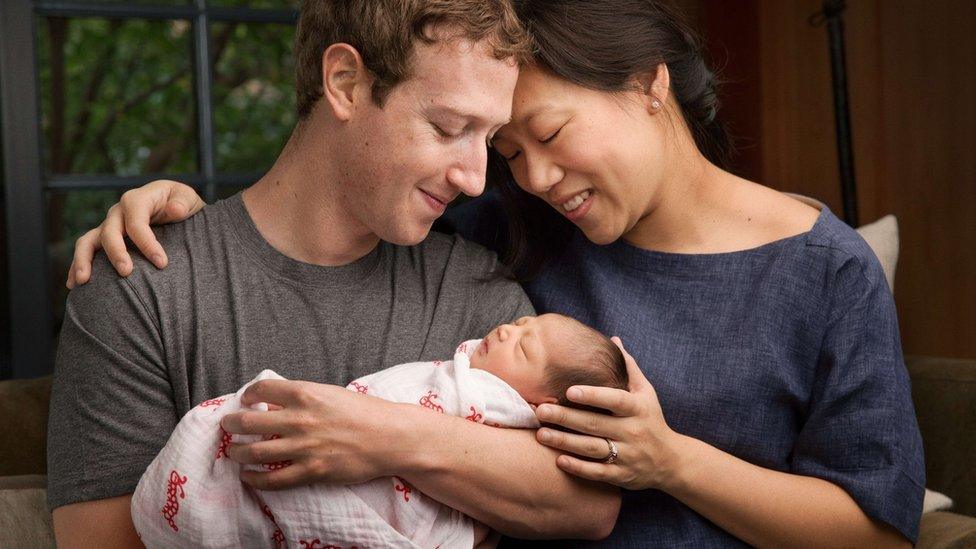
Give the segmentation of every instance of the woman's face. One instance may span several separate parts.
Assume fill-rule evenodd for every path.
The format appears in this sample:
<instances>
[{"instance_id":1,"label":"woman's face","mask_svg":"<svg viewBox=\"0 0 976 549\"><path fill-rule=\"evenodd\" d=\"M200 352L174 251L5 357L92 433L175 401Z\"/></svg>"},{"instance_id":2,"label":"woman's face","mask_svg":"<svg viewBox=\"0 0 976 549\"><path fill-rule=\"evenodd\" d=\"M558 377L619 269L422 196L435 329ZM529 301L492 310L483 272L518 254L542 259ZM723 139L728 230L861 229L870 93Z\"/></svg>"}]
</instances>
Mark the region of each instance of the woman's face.
<instances>
[{"instance_id":1,"label":"woman's face","mask_svg":"<svg viewBox=\"0 0 976 549\"><path fill-rule=\"evenodd\" d=\"M496 151L506 158L517 183L523 190L541 198L581 229L588 239L600 245L613 242L628 232L650 211L662 172L663 134L658 116L652 115L649 105L653 98L637 90L615 94L591 90L571 83L539 68L526 67L521 70L514 93L512 120L495 135L492 144Z\"/></svg>"}]
</instances>

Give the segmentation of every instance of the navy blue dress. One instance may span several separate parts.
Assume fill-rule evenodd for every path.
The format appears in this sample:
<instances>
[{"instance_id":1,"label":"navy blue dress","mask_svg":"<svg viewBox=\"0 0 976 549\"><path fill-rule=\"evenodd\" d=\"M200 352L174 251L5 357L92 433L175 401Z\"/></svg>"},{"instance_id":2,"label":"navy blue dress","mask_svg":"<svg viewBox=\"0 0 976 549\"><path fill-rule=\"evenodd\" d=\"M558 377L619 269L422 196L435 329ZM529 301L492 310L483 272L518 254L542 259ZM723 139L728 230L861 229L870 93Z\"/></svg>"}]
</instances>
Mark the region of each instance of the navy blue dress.
<instances>
[{"instance_id":1,"label":"navy blue dress","mask_svg":"<svg viewBox=\"0 0 976 549\"><path fill-rule=\"evenodd\" d=\"M524 288L539 313L556 312L574 317L606 334L619 336L657 392L668 425L675 430L764 468L825 479L845 489L870 517L890 524L914 543L917 539L924 489L923 451L902 354L894 302L878 260L860 236L825 208L811 231L744 251L715 254L671 254L639 249L621 241L605 246L594 245L577 230L563 252ZM656 490L624 491L622 511L611 537L599 542L573 542L574 546L625 547L671 546L722 547L742 545L738 540L668 494ZM464 236L498 249L497 225L505 223L495 196L489 195L450 211L448 221Z\"/></svg>"}]
</instances>

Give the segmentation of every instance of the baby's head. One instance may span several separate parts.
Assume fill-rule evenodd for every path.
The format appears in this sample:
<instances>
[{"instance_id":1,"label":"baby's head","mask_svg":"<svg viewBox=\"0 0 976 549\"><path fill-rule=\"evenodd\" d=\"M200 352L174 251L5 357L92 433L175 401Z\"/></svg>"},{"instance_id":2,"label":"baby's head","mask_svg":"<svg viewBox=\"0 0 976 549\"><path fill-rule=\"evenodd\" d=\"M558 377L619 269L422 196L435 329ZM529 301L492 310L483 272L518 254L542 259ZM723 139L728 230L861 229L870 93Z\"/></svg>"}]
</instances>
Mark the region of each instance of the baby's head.
<instances>
[{"instance_id":1,"label":"baby's head","mask_svg":"<svg viewBox=\"0 0 976 549\"><path fill-rule=\"evenodd\" d=\"M508 383L530 404L557 403L563 405L576 406L566 399L566 390L575 385L588 385L627 389L627 373L623 355L614 343L597 331L569 317L556 314L546 314L536 317L522 317L513 323L500 325L485 336L480 346L471 356L471 367L488 371Z\"/></svg>"}]
</instances>

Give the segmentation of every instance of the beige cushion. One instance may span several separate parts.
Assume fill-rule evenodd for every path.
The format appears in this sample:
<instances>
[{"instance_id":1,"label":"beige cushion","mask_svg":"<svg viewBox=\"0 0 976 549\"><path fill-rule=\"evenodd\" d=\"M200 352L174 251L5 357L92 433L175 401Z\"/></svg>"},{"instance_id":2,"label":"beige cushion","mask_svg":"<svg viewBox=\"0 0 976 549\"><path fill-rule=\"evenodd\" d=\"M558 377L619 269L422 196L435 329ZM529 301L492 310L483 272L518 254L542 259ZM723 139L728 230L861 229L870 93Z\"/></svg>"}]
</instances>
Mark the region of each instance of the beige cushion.
<instances>
[{"instance_id":1,"label":"beige cushion","mask_svg":"<svg viewBox=\"0 0 976 549\"><path fill-rule=\"evenodd\" d=\"M943 511L951 509L953 505L953 500L944 494L927 489L926 489L924 494L923 509L922 513L927 513L937 511Z\"/></svg>"},{"instance_id":2,"label":"beige cushion","mask_svg":"<svg viewBox=\"0 0 976 549\"><path fill-rule=\"evenodd\" d=\"M899 231L897 218L890 214L874 222L860 227L857 231L873 250L880 262L891 290L894 291L895 272L899 255Z\"/></svg>"},{"instance_id":3,"label":"beige cushion","mask_svg":"<svg viewBox=\"0 0 976 549\"><path fill-rule=\"evenodd\" d=\"M55 546L51 516L46 507L46 496L44 475L25 475L0 478L0 547L26 547L35 548Z\"/></svg>"}]
</instances>

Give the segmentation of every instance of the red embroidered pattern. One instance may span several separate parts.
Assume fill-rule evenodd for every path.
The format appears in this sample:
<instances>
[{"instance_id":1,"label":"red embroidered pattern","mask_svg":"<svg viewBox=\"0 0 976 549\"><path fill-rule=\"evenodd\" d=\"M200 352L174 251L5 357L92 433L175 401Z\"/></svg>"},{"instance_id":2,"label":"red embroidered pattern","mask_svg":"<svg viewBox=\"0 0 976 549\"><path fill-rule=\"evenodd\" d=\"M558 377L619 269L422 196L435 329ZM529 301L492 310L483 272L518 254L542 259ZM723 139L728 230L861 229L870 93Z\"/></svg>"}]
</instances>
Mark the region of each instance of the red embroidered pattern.
<instances>
[{"instance_id":1,"label":"red embroidered pattern","mask_svg":"<svg viewBox=\"0 0 976 549\"><path fill-rule=\"evenodd\" d=\"M301 546L307 549L316 549L321 542L318 537L310 542L306 540L298 540ZM323 548L318 549L329 549L327 548L336 549L342 549L334 545L330 545Z\"/></svg>"},{"instance_id":2,"label":"red embroidered pattern","mask_svg":"<svg viewBox=\"0 0 976 549\"><path fill-rule=\"evenodd\" d=\"M275 462L263 464L264 468L269 471L274 471L282 469L287 467L293 464L292 460L284 460Z\"/></svg>"},{"instance_id":3,"label":"red embroidered pattern","mask_svg":"<svg viewBox=\"0 0 976 549\"><path fill-rule=\"evenodd\" d=\"M228 434L221 426L220 430L221 434L221 440L216 455L215 460L223 457L227 457L226 448L231 444L232 440L232 436L229 432Z\"/></svg>"},{"instance_id":4,"label":"red embroidered pattern","mask_svg":"<svg viewBox=\"0 0 976 549\"><path fill-rule=\"evenodd\" d=\"M424 407L443 413L444 411L443 407L436 403L434 399L438 398L438 395L429 390L428 393L419 400L419 404Z\"/></svg>"},{"instance_id":5,"label":"red embroidered pattern","mask_svg":"<svg viewBox=\"0 0 976 549\"><path fill-rule=\"evenodd\" d=\"M471 414L464 418L468 420L474 422L479 422L483 419L483 415L477 412L474 406L469 406L470 411L471 409Z\"/></svg>"},{"instance_id":6,"label":"red embroidered pattern","mask_svg":"<svg viewBox=\"0 0 976 549\"><path fill-rule=\"evenodd\" d=\"M274 471L282 469L289 466L293 464L292 460L283 460L279 461L270 463L264 463L263 466L266 470L270 471ZM273 440L282 438L280 434L273 434L264 437L264 440Z\"/></svg>"},{"instance_id":7,"label":"red embroidered pattern","mask_svg":"<svg viewBox=\"0 0 976 549\"><path fill-rule=\"evenodd\" d=\"M210 406L218 407L226 400L223 398L215 398L213 399L206 400L199 405L199 407L203 408L212 407Z\"/></svg>"},{"instance_id":8,"label":"red embroidered pattern","mask_svg":"<svg viewBox=\"0 0 976 549\"><path fill-rule=\"evenodd\" d=\"M438 367L442 365L443 362L439 360L437 360L433 361L433 367Z\"/></svg>"},{"instance_id":9,"label":"red embroidered pattern","mask_svg":"<svg viewBox=\"0 0 976 549\"><path fill-rule=\"evenodd\" d=\"M187 483L187 477L180 477L176 470L172 470L167 485L167 498L166 503L161 511L163 516L174 531L180 531L175 522L175 517L178 513L179 509L179 503L177 497L177 491L180 499L186 498L183 486Z\"/></svg>"},{"instance_id":10,"label":"red embroidered pattern","mask_svg":"<svg viewBox=\"0 0 976 549\"><path fill-rule=\"evenodd\" d=\"M395 492L403 492L404 502L410 502L409 495L412 491L412 489L406 481L399 477L393 477L397 480L397 484L395 486Z\"/></svg>"},{"instance_id":11,"label":"red embroidered pattern","mask_svg":"<svg viewBox=\"0 0 976 549\"><path fill-rule=\"evenodd\" d=\"M262 512L268 517L275 526L275 530L271 538L275 543L276 549L279 549L284 546L285 540L284 534L278 525L272 512L268 506L264 505L262 508Z\"/></svg>"},{"instance_id":12,"label":"red embroidered pattern","mask_svg":"<svg viewBox=\"0 0 976 549\"><path fill-rule=\"evenodd\" d=\"M458 347L457 352L464 353L467 351L467 344L465 343L463 343Z\"/></svg>"},{"instance_id":13,"label":"red embroidered pattern","mask_svg":"<svg viewBox=\"0 0 976 549\"><path fill-rule=\"evenodd\" d=\"M350 385L355 388L358 393L363 394L367 394L368 392L368 385L362 385L355 381L354 381L350 383Z\"/></svg>"}]
</instances>

